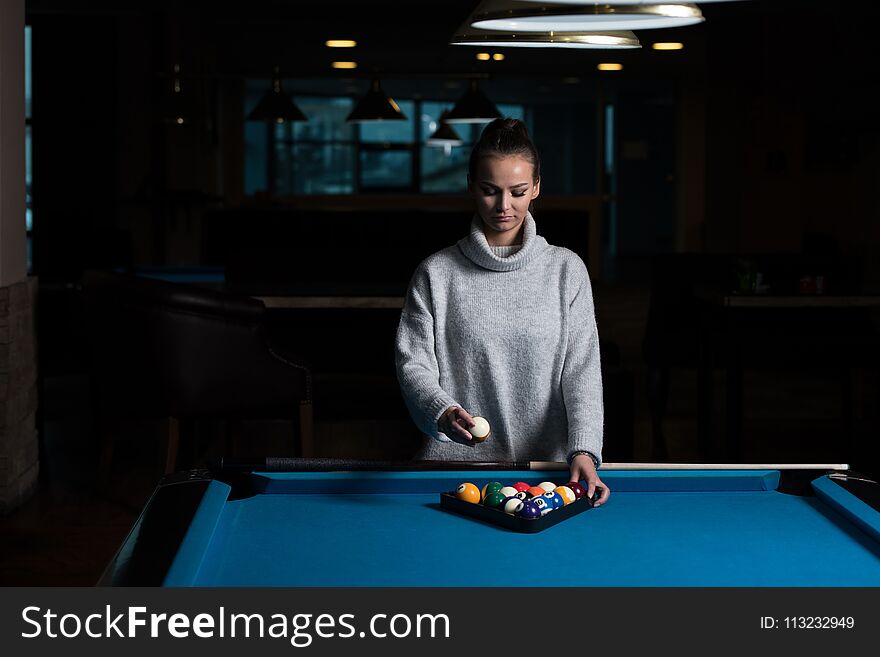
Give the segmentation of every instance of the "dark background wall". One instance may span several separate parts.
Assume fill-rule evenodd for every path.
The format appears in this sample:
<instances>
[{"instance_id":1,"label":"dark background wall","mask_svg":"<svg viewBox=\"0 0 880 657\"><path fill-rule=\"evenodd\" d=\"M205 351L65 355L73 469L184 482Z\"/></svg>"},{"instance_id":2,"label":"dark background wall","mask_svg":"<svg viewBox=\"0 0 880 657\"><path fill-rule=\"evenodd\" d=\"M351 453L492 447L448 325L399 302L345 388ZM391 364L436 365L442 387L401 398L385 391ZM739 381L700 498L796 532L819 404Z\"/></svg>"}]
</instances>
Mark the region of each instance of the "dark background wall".
<instances>
[{"instance_id":1,"label":"dark background wall","mask_svg":"<svg viewBox=\"0 0 880 657\"><path fill-rule=\"evenodd\" d=\"M648 49L612 55L626 66L620 74L600 75L594 65L607 54L508 51L508 60L492 69L475 65L472 50L447 46L444 40L470 8L468 2L446 3L441 17L416 40L390 2L391 26L360 15L357 2L328 3L353 18L335 25L320 13L306 17L274 2L228 3L205 9L189 3L135 3L122 11L97 3L29 2L28 17L34 28L35 270L43 277L73 278L86 265L112 261L198 263L202 211L211 203L237 208L243 201L242 90L245 77L263 77L279 61L287 76L364 86L370 69L388 75L388 92L436 85L443 74L492 73L485 87L494 101L534 103L534 133L545 154L546 191L556 194L615 192L618 256L642 256L671 251L763 251L800 249L805 233L827 234L871 270L880 241L873 181L877 171L877 129L868 95L875 72L876 46L861 21L849 22L840 10L817 2L770 2L757 0L705 6L706 23L692 28L640 34L646 46L656 38L683 39L684 52L661 54ZM322 37L348 31L365 33L362 70L354 80L328 72ZM182 128L161 122L172 63L180 63L184 86L196 92L191 108L198 121ZM618 169L613 182L601 177L602 102L616 103ZM444 91L452 102L461 88Z\"/></svg>"},{"instance_id":2,"label":"dark background wall","mask_svg":"<svg viewBox=\"0 0 880 657\"><path fill-rule=\"evenodd\" d=\"M265 79L277 63L293 94L315 90L359 96L372 74L381 76L387 93L406 99L418 95L454 102L463 92L463 75L483 75L482 87L495 102L527 104L544 162L545 192L537 208L580 217L564 239L589 256L597 238L601 263L590 257L601 333L618 347L622 366L634 373L636 443L646 445L650 435L642 351L657 256L672 254L834 254L847 260L846 292L880 292L880 207L875 189L880 169L877 114L870 93L877 77L878 45L871 31L880 13L876 3L859 3L860 21L838 3L755 0L704 5L705 24L688 28L640 33L645 49L618 53L507 50L505 62L485 64L474 61L474 49L448 46L448 38L476 3L467 1L419 3L433 20L415 23L411 2L336 0L308 6L264 0L216 3L141 1L120 6L95 0L33 0L26 6L34 34L34 269L44 288L44 312L63 323L65 306L51 305L52 290L73 284L88 267L219 264L209 251L221 215L228 240L252 243L257 225L252 209L283 213L342 211L355 218L366 213L415 214L440 209L467 222L468 206L464 196L368 194L351 197L248 198L244 193L244 91L246 79ZM695 382L692 370L672 382L670 415L679 417L686 442L693 434ZM170 71L179 62L193 120L182 127L165 122ZM360 68L355 74L330 71L325 37L357 37ZM458 228L415 221L403 224L423 248L442 235L444 247ZM339 262L335 280L352 293L361 293L369 270ZM43 338L44 371L57 370L65 335ZM607 104L614 105L613 171L604 171ZM381 251L388 240L364 241L370 232L342 230L338 238ZM684 42L684 51L661 54L647 47L655 40ZM610 59L624 63L623 72L598 73L596 63ZM807 393L828 399L838 393L822 383ZM326 245L297 243L298 251L312 251Z\"/></svg>"}]
</instances>

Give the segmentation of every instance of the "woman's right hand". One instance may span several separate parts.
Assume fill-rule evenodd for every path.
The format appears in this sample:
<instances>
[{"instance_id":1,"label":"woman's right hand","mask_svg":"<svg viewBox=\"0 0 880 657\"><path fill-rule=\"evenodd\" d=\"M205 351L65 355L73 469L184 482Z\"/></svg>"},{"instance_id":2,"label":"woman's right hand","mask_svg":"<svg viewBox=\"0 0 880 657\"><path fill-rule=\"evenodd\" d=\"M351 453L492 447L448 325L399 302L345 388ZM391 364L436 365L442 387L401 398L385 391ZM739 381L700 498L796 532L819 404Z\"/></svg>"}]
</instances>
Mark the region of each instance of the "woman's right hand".
<instances>
[{"instance_id":1,"label":"woman's right hand","mask_svg":"<svg viewBox=\"0 0 880 657\"><path fill-rule=\"evenodd\" d=\"M474 440L468 429L472 428L475 424L471 415L459 406L450 406L437 421L438 429L454 442L466 445L474 445Z\"/></svg>"}]
</instances>

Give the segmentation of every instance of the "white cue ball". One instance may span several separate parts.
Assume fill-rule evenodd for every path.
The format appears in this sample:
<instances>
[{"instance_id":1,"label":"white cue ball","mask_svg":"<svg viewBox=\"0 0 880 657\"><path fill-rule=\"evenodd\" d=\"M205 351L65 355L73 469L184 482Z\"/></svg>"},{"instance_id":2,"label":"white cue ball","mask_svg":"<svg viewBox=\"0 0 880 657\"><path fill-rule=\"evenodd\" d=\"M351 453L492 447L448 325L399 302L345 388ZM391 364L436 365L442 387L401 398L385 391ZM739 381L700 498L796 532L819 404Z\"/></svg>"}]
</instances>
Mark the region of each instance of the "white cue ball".
<instances>
[{"instance_id":1,"label":"white cue ball","mask_svg":"<svg viewBox=\"0 0 880 657\"><path fill-rule=\"evenodd\" d=\"M473 420L475 424L469 430L475 442L482 442L488 439L491 432L488 421L484 417L474 416Z\"/></svg>"}]
</instances>

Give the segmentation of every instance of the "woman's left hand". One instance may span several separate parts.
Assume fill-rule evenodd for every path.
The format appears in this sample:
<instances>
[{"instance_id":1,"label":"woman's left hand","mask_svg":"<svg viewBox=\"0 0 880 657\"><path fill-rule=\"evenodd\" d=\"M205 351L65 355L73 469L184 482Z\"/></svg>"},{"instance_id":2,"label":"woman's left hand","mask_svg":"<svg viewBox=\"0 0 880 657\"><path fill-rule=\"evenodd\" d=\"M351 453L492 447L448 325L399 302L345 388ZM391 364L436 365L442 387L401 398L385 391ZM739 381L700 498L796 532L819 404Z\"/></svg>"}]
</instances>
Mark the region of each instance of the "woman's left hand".
<instances>
[{"instance_id":1,"label":"woman's left hand","mask_svg":"<svg viewBox=\"0 0 880 657\"><path fill-rule=\"evenodd\" d=\"M602 489L600 497L593 505L596 507L600 506L606 502L610 496L610 489L601 480L598 475L592 459L588 454L579 454L573 458L570 467L570 481L577 482L584 480L586 483L588 497L592 498L597 486Z\"/></svg>"}]
</instances>

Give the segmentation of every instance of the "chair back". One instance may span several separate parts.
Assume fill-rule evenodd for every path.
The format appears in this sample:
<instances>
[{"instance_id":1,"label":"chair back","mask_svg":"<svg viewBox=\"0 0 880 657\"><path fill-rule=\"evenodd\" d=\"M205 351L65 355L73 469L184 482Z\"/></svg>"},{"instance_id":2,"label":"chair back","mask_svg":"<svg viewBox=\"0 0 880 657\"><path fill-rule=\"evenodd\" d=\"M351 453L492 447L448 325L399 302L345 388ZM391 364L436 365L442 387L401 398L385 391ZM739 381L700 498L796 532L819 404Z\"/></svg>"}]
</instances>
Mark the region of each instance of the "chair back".
<instances>
[{"instance_id":1,"label":"chair back","mask_svg":"<svg viewBox=\"0 0 880 657\"><path fill-rule=\"evenodd\" d=\"M88 320L96 394L105 410L117 415L138 414L183 417L296 417L298 402L311 400L311 378L307 367L278 353L267 341L265 324L266 308L261 301L208 289L104 271L89 271L83 277L82 288Z\"/></svg>"}]
</instances>

